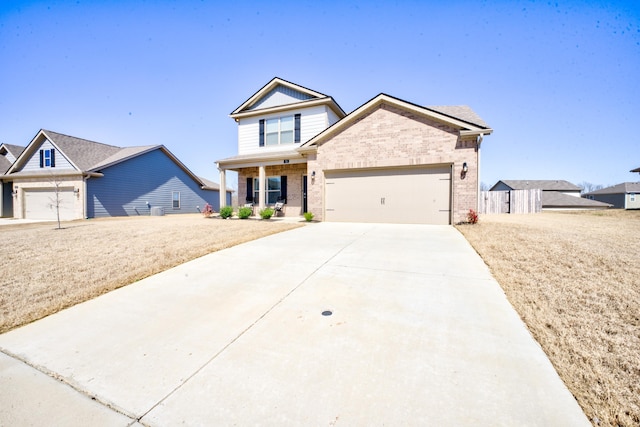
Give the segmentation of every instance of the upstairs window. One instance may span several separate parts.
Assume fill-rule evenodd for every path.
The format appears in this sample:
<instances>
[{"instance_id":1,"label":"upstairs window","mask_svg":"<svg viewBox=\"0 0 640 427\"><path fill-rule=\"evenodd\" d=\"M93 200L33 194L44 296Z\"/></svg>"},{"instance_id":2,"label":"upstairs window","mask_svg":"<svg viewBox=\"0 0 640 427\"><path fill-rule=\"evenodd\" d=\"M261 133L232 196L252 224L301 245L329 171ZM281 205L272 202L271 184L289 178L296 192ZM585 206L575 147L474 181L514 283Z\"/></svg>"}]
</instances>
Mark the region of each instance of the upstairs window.
<instances>
[{"instance_id":1,"label":"upstairs window","mask_svg":"<svg viewBox=\"0 0 640 427\"><path fill-rule=\"evenodd\" d=\"M53 149L43 149L39 151L40 157L40 167L42 168L46 168L55 167L55 150Z\"/></svg>"},{"instance_id":2,"label":"upstairs window","mask_svg":"<svg viewBox=\"0 0 640 427\"><path fill-rule=\"evenodd\" d=\"M300 114L268 119L261 119L259 122L259 146L270 146L290 144L300 142Z\"/></svg>"}]
</instances>

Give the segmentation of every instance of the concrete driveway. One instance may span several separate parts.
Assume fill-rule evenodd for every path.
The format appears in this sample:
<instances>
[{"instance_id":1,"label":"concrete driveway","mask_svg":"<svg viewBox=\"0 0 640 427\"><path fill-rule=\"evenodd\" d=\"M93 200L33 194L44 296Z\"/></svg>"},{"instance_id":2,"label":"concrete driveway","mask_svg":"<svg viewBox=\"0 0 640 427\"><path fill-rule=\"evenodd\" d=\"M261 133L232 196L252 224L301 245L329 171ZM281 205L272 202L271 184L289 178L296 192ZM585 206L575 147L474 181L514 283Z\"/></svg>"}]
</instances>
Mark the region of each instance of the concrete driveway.
<instances>
[{"instance_id":1,"label":"concrete driveway","mask_svg":"<svg viewBox=\"0 0 640 427\"><path fill-rule=\"evenodd\" d=\"M321 223L267 237L206 256L0 336L0 425L102 425L113 426L236 425L349 426L360 425L587 426L591 425L507 300L483 262L454 227L438 226Z\"/></svg>"}]
</instances>

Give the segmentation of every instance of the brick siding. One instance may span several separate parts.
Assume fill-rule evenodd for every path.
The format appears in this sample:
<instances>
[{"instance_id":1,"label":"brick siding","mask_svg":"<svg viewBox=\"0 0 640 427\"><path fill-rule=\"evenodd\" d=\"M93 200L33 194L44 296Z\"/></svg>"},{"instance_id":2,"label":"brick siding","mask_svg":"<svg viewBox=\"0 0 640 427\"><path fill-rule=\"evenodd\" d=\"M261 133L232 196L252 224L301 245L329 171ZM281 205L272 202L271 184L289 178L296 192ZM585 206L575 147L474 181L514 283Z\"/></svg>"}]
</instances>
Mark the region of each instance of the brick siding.
<instances>
[{"instance_id":1,"label":"brick siding","mask_svg":"<svg viewBox=\"0 0 640 427\"><path fill-rule=\"evenodd\" d=\"M459 137L457 129L423 116L382 103L378 108L367 114L336 135L319 145L317 154L308 156L308 177L315 171L315 179L308 181L308 210L314 213L317 219L323 220L324 171L329 170L431 165L453 165L451 210L453 223L464 221L469 210L477 208L478 187L476 137ZM462 177L462 166L465 161L469 169L467 175Z\"/></svg>"}]
</instances>

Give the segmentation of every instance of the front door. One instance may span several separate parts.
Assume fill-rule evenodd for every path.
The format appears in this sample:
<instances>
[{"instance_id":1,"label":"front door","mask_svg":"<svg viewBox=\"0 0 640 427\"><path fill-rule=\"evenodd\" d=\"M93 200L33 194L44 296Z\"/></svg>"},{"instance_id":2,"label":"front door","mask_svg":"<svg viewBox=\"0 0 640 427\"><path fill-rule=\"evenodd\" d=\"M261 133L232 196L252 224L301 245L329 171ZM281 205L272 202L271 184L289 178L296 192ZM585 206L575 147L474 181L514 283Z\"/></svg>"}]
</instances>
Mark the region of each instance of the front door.
<instances>
[{"instance_id":1,"label":"front door","mask_svg":"<svg viewBox=\"0 0 640 427\"><path fill-rule=\"evenodd\" d=\"M303 213L307 212L307 175L303 175L302 190L302 203Z\"/></svg>"}]
</instances>

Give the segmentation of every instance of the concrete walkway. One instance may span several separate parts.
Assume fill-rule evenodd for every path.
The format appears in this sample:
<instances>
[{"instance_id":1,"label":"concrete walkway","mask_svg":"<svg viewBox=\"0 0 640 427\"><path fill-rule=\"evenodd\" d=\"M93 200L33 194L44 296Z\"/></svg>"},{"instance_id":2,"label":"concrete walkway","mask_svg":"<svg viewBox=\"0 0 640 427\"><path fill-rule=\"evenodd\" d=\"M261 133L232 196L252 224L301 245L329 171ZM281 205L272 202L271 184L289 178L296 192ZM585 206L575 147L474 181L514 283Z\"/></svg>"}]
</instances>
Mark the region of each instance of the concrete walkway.
<instances>
[{"instance_id":1,"label":"concrete walkway","mask_svg":"<svg viewBox=\"0 0 640 427\"><path fill-rule=\"evenodd\" d=\"M0 425L172 426L177 425L405 426L409 425L532 426L587 426L591 425L507 300L499 286L465 239L451 226L431 226L319 223L268 237L211 254L0 336Z\"/></svg>"}]
</instances>

